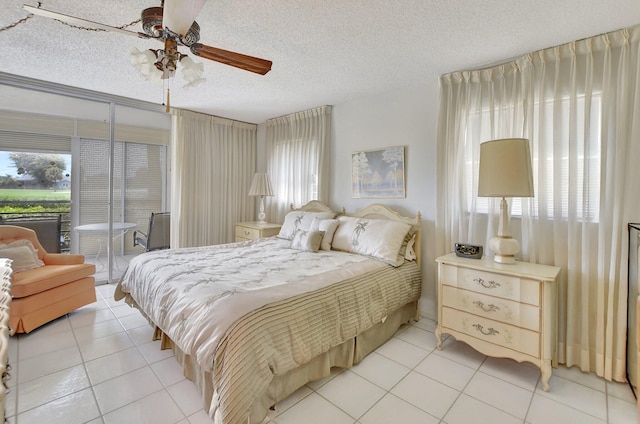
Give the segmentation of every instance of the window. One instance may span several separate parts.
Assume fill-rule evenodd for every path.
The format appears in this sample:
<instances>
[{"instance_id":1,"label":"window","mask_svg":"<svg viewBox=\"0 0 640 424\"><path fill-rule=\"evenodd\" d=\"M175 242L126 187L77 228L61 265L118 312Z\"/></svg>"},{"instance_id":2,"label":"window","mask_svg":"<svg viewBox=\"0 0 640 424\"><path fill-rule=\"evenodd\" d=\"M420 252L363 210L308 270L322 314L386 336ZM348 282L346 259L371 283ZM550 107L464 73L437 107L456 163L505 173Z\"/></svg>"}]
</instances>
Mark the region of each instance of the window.
<instances>
[{"instance_id":1,"label":"window","mask_svg":"<svg viewBox=\"0 0 640 424\"><path fill-rule=\"evenodd\" d=\"M281 196L284 202L293 202L300 205L314 199L318 199L318 172L320 155L319 144L316 139L304 140L299 140L275 142L275 151L271 158L272 169L276 170L278 178L274 182L274 191L280 195L288 192L290 196Z\"/></svg>"},{"instance_id":2,"label":"window","mask_svg":"<svg viewBox=\"0 0 640 424\"><path fill-rule=\"evenodd\" d=\"M533 130L534 138L531 148L535 197L531 199L533 216L544 218L561 217L567 219L572 213L580 222L599 222L600 189L601 125L599 117L601 110L601 94L593 94L589 108L583 95L572 105L567 97L560 102L548 101L543 104L536 103L533 115ZM478 147L467 143L465 147L465 178L467 210L479 213L488 213L491 198L477 197ZM482 131L489 132L491 115L488 109L475 115L466 132L481 130L481 140L487 141L494 138L489 133L483 135ZM512 216L522 216L522 198L511 198L509 202ZM553 121L564 123L553 127L543 124L553 116L562 117ZM565 140L573 138L574 143L554 143L554 140ZM585 129L585 121L592 122L589 127ZM587 109L590 116L585 120ZM560 209L555 211L554 204ZM554 103L558 109L554 111Z\"/></svg>"}]
</instances>

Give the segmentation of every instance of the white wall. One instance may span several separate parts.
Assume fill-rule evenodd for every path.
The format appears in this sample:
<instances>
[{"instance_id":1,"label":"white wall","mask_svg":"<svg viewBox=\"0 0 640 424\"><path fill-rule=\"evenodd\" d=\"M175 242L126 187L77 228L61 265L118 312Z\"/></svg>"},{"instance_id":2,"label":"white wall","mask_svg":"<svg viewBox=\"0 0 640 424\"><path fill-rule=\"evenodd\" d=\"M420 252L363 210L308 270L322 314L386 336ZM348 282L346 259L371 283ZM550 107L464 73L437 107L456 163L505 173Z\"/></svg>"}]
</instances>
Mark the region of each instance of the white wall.
<instances>
[{"instance_id":1,"label":"white wall","mask_svg":"<svg viewBox=\"0 0 640 424\"><path fill-rule=\"evenodd\" d=\"M404 215L413 216L419 211L422 215L422 252L423 290L421 302L421 314L435 319L437 301L435 287L436 276L434 236L435 232L436 166L436 132L439 91L437 76L435 76L423 86L402 89L370 97L357 99L343 104L334 105L332 121L330 206L338 211L343 207L348 211L354 211L371 203L383 203L397 210ZM351 195L351 155L353 151L373 149L400 145L405 146L406 199L353 199Z\"/></svg>"}]
</instances>

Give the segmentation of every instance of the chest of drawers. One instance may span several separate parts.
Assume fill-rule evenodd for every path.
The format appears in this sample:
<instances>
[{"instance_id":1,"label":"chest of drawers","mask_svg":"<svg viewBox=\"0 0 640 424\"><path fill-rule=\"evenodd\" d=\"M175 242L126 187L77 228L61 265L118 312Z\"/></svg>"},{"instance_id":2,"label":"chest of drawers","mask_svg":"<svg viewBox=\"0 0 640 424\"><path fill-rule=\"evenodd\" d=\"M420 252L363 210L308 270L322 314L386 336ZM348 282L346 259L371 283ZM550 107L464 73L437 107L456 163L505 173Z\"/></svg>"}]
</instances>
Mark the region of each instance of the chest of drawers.
<instances>
[{"instance_id":1,"label":"chest of drawers","mask_svg":"<svg viewBox=\"0 0 640 424\"><path fill-rule=\"evenodd\" d=\"M442 334L449 334L488 356L511 358L520 362L525 361L531 362L541 369L543 390L548 391L552 368L557 366L557 276L560 271L558 267L519 262L515 264L501 264L493 262L490 258L476 259L459 258L453 253L436 259L438 266L438 323L436 331L438 349L442 349Z\"/></svg>"},{"instance_id":2,"label":"chest of drawers","mask_svg":"<svg viewBox=\"0 0 640 424\"><path fill-rule=\"evenodd\" d=\"M240 222L235 224L235 240L236 242L248 240L268 237L276 235L280 232L281 224L276 224L268 223L262 224L258 222Z\"/></svg>"}]
</instances>

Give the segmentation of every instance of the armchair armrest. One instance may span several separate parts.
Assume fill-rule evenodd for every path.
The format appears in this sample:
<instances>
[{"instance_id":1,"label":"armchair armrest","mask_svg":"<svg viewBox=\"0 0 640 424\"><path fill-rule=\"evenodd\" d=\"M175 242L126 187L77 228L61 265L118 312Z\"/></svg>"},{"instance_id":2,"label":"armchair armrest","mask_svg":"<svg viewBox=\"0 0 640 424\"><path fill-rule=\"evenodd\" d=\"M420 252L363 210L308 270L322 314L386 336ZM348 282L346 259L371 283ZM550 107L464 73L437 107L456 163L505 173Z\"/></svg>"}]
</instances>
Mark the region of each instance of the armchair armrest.
<instances>
[{"instance_id":1,"label":"armchair armrest","mask_svg":"<svg viewBox=\"0 0 640 424\"><path fill-rule=\"evenodd\" d=\"M78 254L65 254L47 253L43 258L43 262L47 265L60 265L83 264L84 262L84 255Z\"/></svg>"}]
</instances>

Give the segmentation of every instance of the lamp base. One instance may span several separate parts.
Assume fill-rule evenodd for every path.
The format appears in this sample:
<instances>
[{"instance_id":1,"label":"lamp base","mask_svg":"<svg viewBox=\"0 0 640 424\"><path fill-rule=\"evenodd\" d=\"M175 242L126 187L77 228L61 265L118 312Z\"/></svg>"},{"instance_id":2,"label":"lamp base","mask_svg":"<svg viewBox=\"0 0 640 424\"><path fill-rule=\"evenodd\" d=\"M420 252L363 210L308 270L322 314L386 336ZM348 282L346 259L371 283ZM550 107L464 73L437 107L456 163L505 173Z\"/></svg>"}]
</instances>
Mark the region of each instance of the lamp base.
<instances>
[{"instance_id":1,"label":"lamp base","mask_svg":"<svg viewBox=\"0 0 640 424\"><path fill-rule=\"evenodd\" d=\"M520 245L518 241L508 236L495 236L490 241L490 248L494 253L494 262L508 264L515 264L515 256L520 250Z\"/></svg>"},{"instance_id":2,"label":"lamp base","mask_svg":"<svg viewBox=\"0 0 640 424\"><path fill-rule=\"evenodd\" d=\"M260 207L258 215L257 214L259 224L266 224L265 217L266 219L266 216L264 208L264 197L262 194L260 197Z\"/></svg>"}]
</instances>

